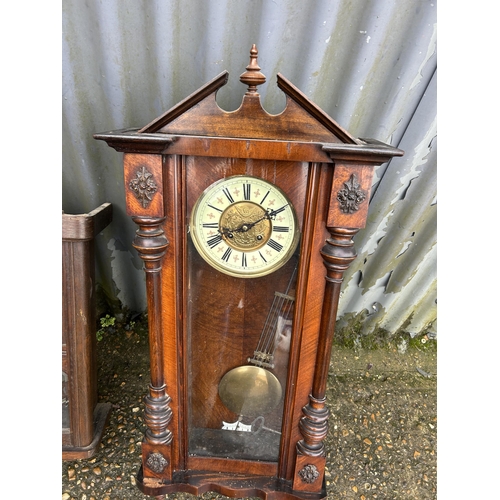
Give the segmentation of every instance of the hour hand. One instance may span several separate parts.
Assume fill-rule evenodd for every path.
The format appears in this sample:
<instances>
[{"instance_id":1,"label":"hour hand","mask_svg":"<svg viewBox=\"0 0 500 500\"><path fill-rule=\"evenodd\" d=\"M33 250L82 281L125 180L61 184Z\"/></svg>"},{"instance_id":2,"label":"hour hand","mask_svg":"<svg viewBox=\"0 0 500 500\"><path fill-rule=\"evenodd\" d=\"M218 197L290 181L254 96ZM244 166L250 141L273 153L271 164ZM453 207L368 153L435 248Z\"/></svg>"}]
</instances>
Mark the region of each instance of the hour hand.
<instances>
[{"instance_id":1,"label":"hour hand","mask_svg":"<svg viewBox=\"0 0 500 500\"><path fill-rule=\"evenodd\" d=\"M240 233L249 231L253 227L260 222L264 220L274 220L277 214L283 211L288 205L287 203L281 207L277 209L273 210L267 208L262 216L256 220L252 222L246 222L240 225L238 228L234 229L224 227L220 228L219 232L224 236L231 237L232 233Z\"/></svg>"},{"instance_id":2,"label":"hour hand","mask_svg":"<svg viewBox=\"0 0 500 500\"><path fill-rule=\"evenodd\" d=\"M234 229L225 227L220 227L219 232L223 235L229 237L234 233L241 233L248 232L250 229L263 220L269 218L267 214L253 222L246 222L242 224L238 227Z\"/></svg>"},{"instance_id":3,"label":"hour hand","mask_svg":"<svg viewBox=\"0 0 500 500\"><path fill-rule=\"evenodd\" d=\"M218 230L218 231L222 236L232 238L232 233L236 232L233 229L225 227L220 227Z\"/></svg>"},{"instance_id":4,"label":"hour hand","mask_svg":"<svg viewBox=\"0 0 500 500\"><path fill-rule=\"evenodd\" d=\"M273 220L276 214L282 211L286 206L285 204L285 206L281 208L274 211L270 210L269 208L265 210L265 212L261 217L254 221L242 224L239 228L233 231L234 232L246 232L260 222L264 220Z\"/></svg>"}]
</instances>

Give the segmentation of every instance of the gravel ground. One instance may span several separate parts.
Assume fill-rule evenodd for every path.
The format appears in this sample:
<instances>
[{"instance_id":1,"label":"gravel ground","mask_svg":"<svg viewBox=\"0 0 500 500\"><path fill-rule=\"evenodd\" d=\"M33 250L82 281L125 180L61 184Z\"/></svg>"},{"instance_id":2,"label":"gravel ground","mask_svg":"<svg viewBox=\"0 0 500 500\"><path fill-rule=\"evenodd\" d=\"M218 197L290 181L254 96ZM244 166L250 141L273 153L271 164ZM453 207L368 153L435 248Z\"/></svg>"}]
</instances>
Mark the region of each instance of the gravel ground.
<instances>
[{"instance_id":1,"label":"gravel ground","mask_svg":"<svg viewBox=\"0 0 500 500\"><path fill-rule=\"evenodd\" d=\"M326 441L328 450L326 476L328 499L413 499L424 500L437 498L437 451L436 350L434 340L423 343L413 342L413 346L404 350L389 346L374 350L356 350L334 345L329 378L328 400L331 411L329 434ZM147 335L144 320L139 319L134 323L108 328L98 345L99 401L112 403L112 410L99 448L91 459L62 462L62 500L107 500L152 498L141 493L135 484L135 476L140 466L141 441L145 430L142 401L149 381L149 365ZM194 499L190 494L170 494L165 499ZM207 493L199 498L208 499L227 498L214 493Z\"/></svg>"}]
</instances>

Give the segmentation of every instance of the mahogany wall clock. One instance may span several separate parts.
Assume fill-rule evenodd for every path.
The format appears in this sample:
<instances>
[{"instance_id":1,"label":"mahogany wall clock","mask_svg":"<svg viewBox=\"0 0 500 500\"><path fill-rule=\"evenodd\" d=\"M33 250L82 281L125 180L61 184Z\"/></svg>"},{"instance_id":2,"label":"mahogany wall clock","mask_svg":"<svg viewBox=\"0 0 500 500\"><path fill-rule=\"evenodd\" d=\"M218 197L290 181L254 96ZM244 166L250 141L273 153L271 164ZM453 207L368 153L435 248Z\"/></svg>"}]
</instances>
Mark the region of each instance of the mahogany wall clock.
<instances>
[{"instance_id":1,"label":"mahogany wall clock","mask_svg":"<svg viewBox=\"0 0 500 500\"><path fill-rule=\"evenodd\" d=\"M366 221L374 167L404 152L378 141L354 138L279 73L277 85L286 94L287 104L282 114L270 115L261 106L257 87L266 81L257 63L257 48L251 47L250 62L239 80L248 87L239 110L225 113L216 103L216 91L228 81L225 71L157 119L139 129L126 129L94 135L123 153L127 212L139 226L133 244L144 261L149 315L151 382L145 401L146 432L142 447L142 466L136 479L139 489L152 497L177 491L200 494L210 489L231 497L258 496L265 498L325 498L324 473L328 412L325 396L334 326L343 273L356 256L352 238Z\"/></svg>"}]
</instances>

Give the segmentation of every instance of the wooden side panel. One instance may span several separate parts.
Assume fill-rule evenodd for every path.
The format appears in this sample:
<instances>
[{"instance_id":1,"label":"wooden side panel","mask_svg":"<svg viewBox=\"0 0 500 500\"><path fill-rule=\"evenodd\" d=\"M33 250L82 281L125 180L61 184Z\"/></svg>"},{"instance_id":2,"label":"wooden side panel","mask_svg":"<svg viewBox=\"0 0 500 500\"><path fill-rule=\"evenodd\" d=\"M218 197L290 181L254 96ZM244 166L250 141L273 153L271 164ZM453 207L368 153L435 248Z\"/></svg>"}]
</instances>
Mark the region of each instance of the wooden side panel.
<instances>
[{"instance_id":1,"label":"wooden side panel","mask_svg":"<svg viewBox=\"0 0 500 500\"><path fill-rule=\"evenodd\" d=\"M286 455L283 455L280 470L281 477L288 479L293 478L295 455L295 445L302 437L299 430L299 422L302 415L302 407L307 404L312 385L317 347L317 339L320 323L324 291L325 276L326 272L320 252L328 235L325 226L325 218L328 206L329 192L328 188L331 184L332 167L325 164L312 164L306 206L308 207L304 216L304 226L310 225L309 234L304 234L302 264L300 269L302 282L298 284L298 288L304 291L302 296L297 298L297 307L302 317L296 317L296 322L301 324L300 345L292 345L292 357L297 350L295 364L289 369L291 375L296 374L297 378L293 383L295 390L293 397L289 402L289 410L287 435L283 438L287 444Z\"/></svg>"},{"instance_id":2,"label":"wooden side panel","mask_svg":"<svg viewBox=\"0 0 500 500\"><path fill-rule=\"evenodd\" d=\"M163 225L165 235L169 242L163 262L162 269L162 308L163 371L165 375L166 389L171 398L172 420L169 427L173 435L171 450L172 470L181 470L185 468L185 447L181 437L185 435L182 429L184 424L183 411L183 399L185 382L182 370L182 360L185 356L182 324L183 320L184 274L183 262L184 250L183 245L185 225L183 222L185 218L184 212L185 200L183 194L183 157L173 156L163 156L164 198L166 219Z\"/></svg>"},{"instance_id":3,"label":"wooden side panel","mask_svg":"<svg viewBox=\"0 0 500 500\"><path fill-rule=\"evenodd\" d=\"M93 412L97 399L97 384L95 358L95 315L93 307L93 277L94 255L93 245L89 240L84 241L63 241L62 245L63 259L63 327L66 331L62 334L66 342L69 395L70 425L71 433L70 442L65 444L77 447L89 446L93 438Z\"/></svg>"}]
</instances>

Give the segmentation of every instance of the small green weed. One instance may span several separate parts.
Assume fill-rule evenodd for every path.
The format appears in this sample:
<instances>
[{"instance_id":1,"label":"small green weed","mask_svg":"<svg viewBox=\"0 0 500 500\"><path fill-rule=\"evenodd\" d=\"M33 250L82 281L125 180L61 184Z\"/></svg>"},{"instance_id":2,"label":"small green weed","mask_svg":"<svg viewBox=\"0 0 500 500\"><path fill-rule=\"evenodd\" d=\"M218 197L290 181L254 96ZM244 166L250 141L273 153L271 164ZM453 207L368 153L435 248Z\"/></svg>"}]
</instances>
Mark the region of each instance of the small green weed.
<instances>
[{"instance_id":1,"label":"small green weed","mask_svg":"<svg viewBox=\"0 0 500 500\"><path fill-rule=\"evenodd\" d=\"M113 327L115 324L116 318L112 317L108 314L104 315L106 316L100 318L100 322L101 328L98 329L96 333L97 340L100 341L103 339L104 335L108 329L109 327Z\"/></svg>"}]
</instances>

